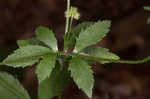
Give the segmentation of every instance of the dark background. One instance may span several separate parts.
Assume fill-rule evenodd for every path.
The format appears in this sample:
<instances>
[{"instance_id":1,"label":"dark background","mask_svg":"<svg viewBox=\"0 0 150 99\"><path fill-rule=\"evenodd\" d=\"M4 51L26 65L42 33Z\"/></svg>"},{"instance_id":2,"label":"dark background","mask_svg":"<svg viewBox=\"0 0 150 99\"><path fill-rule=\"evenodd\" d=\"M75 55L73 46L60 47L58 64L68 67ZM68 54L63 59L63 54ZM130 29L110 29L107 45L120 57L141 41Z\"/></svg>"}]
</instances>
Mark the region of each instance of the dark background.
<instances>
[{"instance_id":1,"label":"dark background","mask_svg":"<svg viewBox=\"0 0 150 99\"><path fill-rule=\"evenodd\" d=\"M97 44L109 49L121 57L121 59L141 59L145 57L150 56L150 26L146 22L148 17L150 16L150 12L144 10L143 6L150 5L150 0L71 0L72 5L78 7L81 14L80 20L74 22L74 26L81 22L86 21L94 21L107 19L108 20L112 20L112 24L111 31L103 41ZM16 44L16 40L25 39L35 36L34 31L36 27L40 25L47 26L53 29L57 38L59 41L59 46L62 47L62 39L64 32L64 25L65 23L64 12L66 8L66 0L0 0L0 57L1 61L4 58L15 49L17 48ZM93 99L150 99L150 67L149 62L139 65L115 64L100 65L100 63L92 67L95 72L95 86L94 90ZM37 82L36 77L34 72L35 66L27 68L23 69L15 69L3 67L0 69L3 70L8 71L18 77L34 98L37 91ZM88 99L82 92L78 90L74 83L71 82L69 86L65 90L63 98L66 99Z\"/></svg>"}]
</instances>

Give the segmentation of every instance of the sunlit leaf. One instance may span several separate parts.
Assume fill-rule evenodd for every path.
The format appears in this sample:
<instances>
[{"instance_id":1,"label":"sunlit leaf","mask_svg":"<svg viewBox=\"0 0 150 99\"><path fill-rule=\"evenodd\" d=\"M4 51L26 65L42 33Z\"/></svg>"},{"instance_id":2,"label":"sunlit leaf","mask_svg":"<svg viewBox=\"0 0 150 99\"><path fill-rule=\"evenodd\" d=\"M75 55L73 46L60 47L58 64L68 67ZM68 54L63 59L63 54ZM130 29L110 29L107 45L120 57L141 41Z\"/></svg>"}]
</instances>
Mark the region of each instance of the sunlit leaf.
<instances>
[{"instance_id":1,"label":"sunlit leaf","mask_svg":"<svg viewBox=\"0 0 150 99\"><path fill-rule=\"evenodd\" d=\"M111 22L109 21L99 21L94 24L90 26L86 29L81 31L80 35L79 33L79 38L77 38L76 44L75 46L75 50L73 51L78 52L87 47L91 45L96 43L97 42L102 40L106 35L109 31L110 29L109 30Z\"/></svg>"},{"instance_id":2,"label":"sunlit leaf","mask_svg":"<svg viewBox=\"0 0 150 99\"><path fill-rule=\"evenodd\" d=\"M52 72L50 76L50 77L45 80L39 85L38 92L39 99L51 99L53 97L57 96L61 96L63 93L64 89L68 83L69 77L69 73L67 69L61 69L61 67L57 64L55 68Z\"/></svg>"},{"instance_id":3,"label":"sunlit leaf","mask_svg":"<svg viewBox=\"0 0 150 99\"><path fill-rule=\"evenodd\" d=\"M109 52L109 49L103 48L99 46L90 46L88 47L83 50L82 51L82 52L87 54L93 57L99 58L100 59L105 59L103 60L99 61L101 63L110 63L112 59L113 60L119 60L120 59L116 54ZM109 61L103 61L106 59L107 60Z\"/></svg>"},{"instance_id":4,"label":"sunlit leaf","mask_svg":"<svg viewBox=\"0 0 150 99\"><path fill-rule=\"evenodd\" d=\"M44 80L49 77L52 71L55 66L56 58L56 54L48 54L50 55L43 56L43 58L40 62L37 67L37 70L36 71L39 82L40 83Z\"/></svg>"},{"instance_id":5,"label":"sunlit leaf","mask_svg":"<svg viewBox=\"0 0 150 99\"><path fill-rule=\"evenodd\" d=\"M58 49L57 45L57 41L54 34L53 33L51 29L50 31L50 29L46 27L41 26L36 29L37 38L41 41L43 42L55 51L59 50Z\"/></svg>"},{"instance_id":6,"label":"sunlit leaf","mask_svg":"<svg viewBox=\"0 0 150 99\"><path fill-rule=\"evenodd\" d=\"M48 48L36 45L32 45L30 46L20 47L20 48L14 51L14 53L13 53L6 58L3 62L7 64L6 65L14 67L24 67L32 65L38 61L41 57L50 53L51 53L51 50Z\"/></svg>"}]
</instances>

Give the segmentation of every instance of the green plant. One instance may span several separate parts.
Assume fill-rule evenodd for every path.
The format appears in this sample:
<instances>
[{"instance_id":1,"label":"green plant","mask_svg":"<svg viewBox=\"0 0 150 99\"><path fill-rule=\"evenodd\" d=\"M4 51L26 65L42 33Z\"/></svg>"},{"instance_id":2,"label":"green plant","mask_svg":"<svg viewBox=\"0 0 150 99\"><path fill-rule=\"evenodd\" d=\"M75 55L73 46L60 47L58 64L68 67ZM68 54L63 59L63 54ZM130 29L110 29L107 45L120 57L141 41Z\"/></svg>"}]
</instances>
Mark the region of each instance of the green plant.
<instances>
[{"instance_id":1,"label":"green plant","mask_svg":"<svg viewBox=\"0 0 150 99\"><path fill-rule=\"evenodd\" d=\"M39 99L49 99L56 96L60 99L64 89L67 85L69 81L70 75L80 90L81 89L90 99L92 96L92 90L94 85L94 81L93 72L90 65L96 62L103 64L108 63L117 63L138 64L143 63L149 61L150 57L148 57L142 60L133 61L131 60L120 60L119 56L110 52L109 53L109 49L103 48L95 45L95 43L101 40L106 36L110 29L111 21L107 20L95 22L85 22L78 25L73 29L72 26L73 19L79 19L80 15L77 10L78 9L70 6L70 0L68 0L67 7L67 11L65 12L66 16L66 26L64 40L64 51L58 51L57 41L53 33L49 28L41 26L37 28L35 32L37 37L25 40L21 40L17 41L19 48L15 50L13 54L9 55L4 61L0 63L0 65L7 65L14 68L31 66L36 63L39 62L36 69L36 73L38 78L38 95ZM4 99L12 98L13 99L31 99L29 95L21 85L15 78L10 75L6 73L0 73L0 97Z\"/></svg>"}]
</instances>

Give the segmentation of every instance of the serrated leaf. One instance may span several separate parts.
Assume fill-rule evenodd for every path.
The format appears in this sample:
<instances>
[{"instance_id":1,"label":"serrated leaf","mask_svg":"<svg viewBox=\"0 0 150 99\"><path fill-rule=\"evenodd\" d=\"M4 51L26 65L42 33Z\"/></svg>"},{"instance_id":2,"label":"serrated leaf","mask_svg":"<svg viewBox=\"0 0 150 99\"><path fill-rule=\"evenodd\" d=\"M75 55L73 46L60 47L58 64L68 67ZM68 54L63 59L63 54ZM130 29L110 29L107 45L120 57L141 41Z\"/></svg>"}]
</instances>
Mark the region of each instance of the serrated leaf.
<instances>
[{"instance_id":1,"label":"serrated leaf","mask_svg":"<svg viewBox=\"0 0 150 99\"><path fill-rule=\"evenodd\" d=\"M98 62L104 63L108 63L112 62L110 61L109 60L118 60L120 59L119 56L116 55L116 54L109 52L109 49L103 48L99 46L90 46L86 48L82 51L82 52L94 57L96 57L102 59L107 59L105 60L109 59L108 60L109 61L105 61L103 60L102 60Z\"/></svg>"},{"instance_id":2,"label":"serrated leaf","mask_svg":"<svg viewBox=\"0 0 150 99\"><path fill-rule=\"evenodd\" d=\"M51 53L51 50L48 48L36 45L29 45L31 46L20 47L19 49L15 50L13 54L9 55L3 62L7 64L6 65L13 67L24 67L32 65L40 59L38 58L42 58L40 57L48 54Z\"/></svg>"},{"instance_id":3,"label":"serrated leaf","mask_svg":"<svg viewBox=\"0 0 150 99\"><path fill-rule=\"evenodd\" d=\"M99 21L97 22L86 29L81 31L80 36L79 34L79 38L77 38L77 43L76 41L75 50L73 51L78 52L87 47L91 45L96 43L97 42L102 40L106 35L109 31L110 26L111 22L109 21Z\"/></svg>"},{"instance_id":4,"label":"serrated leaf","mask_svg":"<svg viewBox=\"0 0 150 99\"><path fill-rule=\"evenodd\" d=\"M49 77L52 71L55 66L56 58L57 55L55 54L48 54L50 55L43 56L43 58L40 62L37 67L37 70L36 71L39 82L40 83L48 77Z\"/></svg>"},{"instance_id":5,"label":"serrated leaf","mask_svg":"<svg viewBox=\"0 0 150 99\"><path fill-rule=\"evenodd\" d=\"M71 30L71 34L77 37L78 37L78 36L81 31L86 29L90 26L94 24L94 22L84 22L78 25L74 28Z\"/></svg>"},{"instance_id":6,"label":"serrated leaf","mask_svg":"<svg viewBox=\"0 0 150 99\"><path fill-rule=\"evenodd\" d=\"M150 6L145 6L144 9L150 11Z\"/></svg>"},{"instance_id":7,"label":"serrated leaf","mask_svg":"<svg viewBox=\"0 0 150 99\"><path fill-rule=\"evenodd\" d=\"M39 85L38 92L39 99L51 99L53 97L57 96L61 96L64 90L64 89L68 83L69 77L69 72L66 67L65 69L63 68L62 70L60 66L58 66L58 63L55 68L52 72L50 76L50 77L45 80Z\"/></svg>"},{"instance_id":8,"label":"serrated leaf","mask_svg":"<svg viewBox=\"0 0 150 99\"><path fill-rule=\"evenodd\" d=\"M46 27L41 26L36 29L36 34L39 40L43 42L55 51L59 50L58 49L57 45L57 41L52 31L51 29L50 31L50 29Z\"/></svg>"},{"instance_id":9,"label":"serrated leaf","mask_svg":"<svg viewBox=\"0 0 150 99\"><path fill-rule=\"evenodd\" d=\"M20 47L31 45L39 45L44 46L44 45L41 41L36 38L29 38L31 39L23 40L19 40L17 41L17 45Z\"/></svg>"},{"instance_id":10,"label":"serrated leaf","mask_svg":"<svg viewBox=\"0 0 150 99\"><path fill-rule=\"evenodd\" d=\"M0 72L0 98L3 99L11 99L9 98L14 99L30 99L30 97L27 92L19 82L19 81L12 76L6 73L2 72Z\"/></svg>"},{"instance_id":11,"label":"serrated leaf","mask_svg":"<svg viewBox=\"0 0 150 99\"><path fill-rule=\"evenodd\" d=\"M78 88L85 92L88 97L91 98L92 96L92 90L94 85L94 81L93 72L91 68L88 64L89 63L87 63L79 57L74 57L70 62L69 70L71 71L71 75L76 84L77 84Z\"/></svg>"},{"instance_id":12,"label":"serrated leaf","mask_svg":"<svg viewBox=\"0 0 150 99\"><path fill-rule=\"evenodd\" d=\"M66 50L74 48L76 40L76 39L81 31L82 30L84 30L94 23L95 22L84 22L80 24L75 27L69 32L65 35L64 40L64 49Z\"/></svg>"}]
</instances>

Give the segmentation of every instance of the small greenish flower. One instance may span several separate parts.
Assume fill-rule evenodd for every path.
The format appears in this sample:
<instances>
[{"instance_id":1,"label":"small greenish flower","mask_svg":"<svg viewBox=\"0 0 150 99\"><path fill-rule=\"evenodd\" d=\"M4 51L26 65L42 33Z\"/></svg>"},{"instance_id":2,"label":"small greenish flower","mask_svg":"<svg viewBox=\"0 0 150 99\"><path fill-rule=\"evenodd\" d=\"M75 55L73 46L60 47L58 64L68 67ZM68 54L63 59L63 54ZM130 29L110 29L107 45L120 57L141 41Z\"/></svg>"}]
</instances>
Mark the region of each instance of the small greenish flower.
<instances>
[{"instance_id":1,"label":"small greenish flower","mask_svg":"<svg viewBox=\"0 0 150 99\"><path fill-rule=\"evenodd\" d=\"M77 20L80 18L80 14L77 9L78 8L72 7L71 6L72 17Z\"/></svg>"},{"instance_id":2,"label":"small greenish flower","mask_svg":"<svg viewBox=\"0 0 150 99\"><path fill-rule=\"evenodd\" d=\"M65 17L68 18L70 18L72 14L71 15L71 11L66 11L65 13Z\"/></svg>"},{"instance_id":3,"label":"small greenish flower","mask_svg":"<svg viewBox=\"0 0 150 99\"><path fill-rule=\"evenodd\" d=\"M77 8L75 7L71 7L71 9L70 10L65 12L65 16L68 18L72 17L74 19L78 20L80 17L80 13L79 13Z\"/></svg>"}]
</instances>

